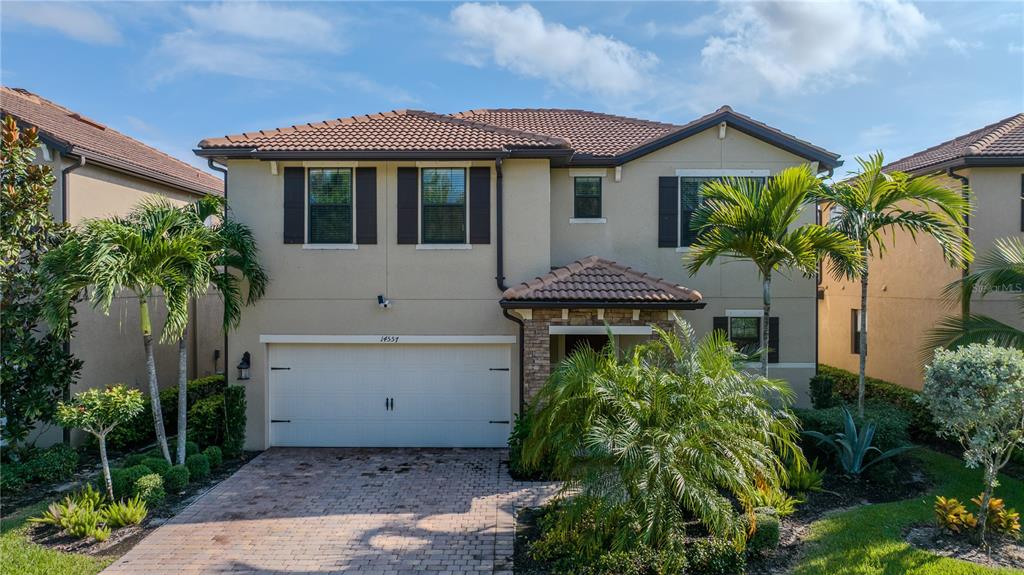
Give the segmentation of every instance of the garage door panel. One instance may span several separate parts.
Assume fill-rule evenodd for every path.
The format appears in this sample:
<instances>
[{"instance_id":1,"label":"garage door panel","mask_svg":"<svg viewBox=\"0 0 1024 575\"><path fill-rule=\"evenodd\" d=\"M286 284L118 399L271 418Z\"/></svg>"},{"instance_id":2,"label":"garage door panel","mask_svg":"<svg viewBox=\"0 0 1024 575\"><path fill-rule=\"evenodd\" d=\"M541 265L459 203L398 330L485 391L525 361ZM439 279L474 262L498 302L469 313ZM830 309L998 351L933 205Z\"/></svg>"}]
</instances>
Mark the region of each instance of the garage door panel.
<instances>
[{"instance_id":1,"label":"garage door panel","mask_svg":"<svg viewBox=\"0 0 1024 575\"><path fill-rule=\"evenodd\" d=\"M509 429L511 389L509 375L510 347L506 345L372 345L350 344L271 344L269 351L271 366L279 368L270 372L270 418L279 421L271 424L271 446L437 446L496 447L505 445ZM386 398L393 398L393 409L386 408Z\"/></svg>"}]
</instances>

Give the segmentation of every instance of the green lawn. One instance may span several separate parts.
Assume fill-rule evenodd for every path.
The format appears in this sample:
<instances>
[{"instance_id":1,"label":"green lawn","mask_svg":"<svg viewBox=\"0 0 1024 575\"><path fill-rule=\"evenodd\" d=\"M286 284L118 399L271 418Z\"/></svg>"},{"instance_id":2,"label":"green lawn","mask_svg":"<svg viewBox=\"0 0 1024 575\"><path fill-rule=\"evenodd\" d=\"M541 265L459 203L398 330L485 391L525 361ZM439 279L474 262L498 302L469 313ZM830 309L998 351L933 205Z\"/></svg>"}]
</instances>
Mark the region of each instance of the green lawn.
<instances>
[{"instance_id":1,"label":"green lawn","mask_svg":"<svg viewBox=\"0 0 1024 575\"><path fill-rule=\"evenodd\" d=\"M95 575L111 563L112 559L103 559L55 551L28 542L23 535L26 519L37 515L46 507L47 501L19 510L10 516L0 520L0 575Z\"/></svg>"},{"instance_id":2,"label":"green lawn","mask_svg":"<svg viewBox=\"0 0 1024 575\"><path fill-rule=\"evenodd\" d=\"M794 575L898 575L903 574L938 575L994 574L1023 573L1019 570L985 568L971 563L935 556L916 549L905 542L902 535L904 528L912 524L933 522L932 506L936 495L955 496L965 503L981 491L981 471L965 469L961 460L923 449L916 454L925 465L936 484L926 495L905 501L865 506L812 523L804 555L793 570ZM1008 507L1024 510L1024 483L1001 475L997 496L1005 498Z\"/></svg>"}]
</instances>

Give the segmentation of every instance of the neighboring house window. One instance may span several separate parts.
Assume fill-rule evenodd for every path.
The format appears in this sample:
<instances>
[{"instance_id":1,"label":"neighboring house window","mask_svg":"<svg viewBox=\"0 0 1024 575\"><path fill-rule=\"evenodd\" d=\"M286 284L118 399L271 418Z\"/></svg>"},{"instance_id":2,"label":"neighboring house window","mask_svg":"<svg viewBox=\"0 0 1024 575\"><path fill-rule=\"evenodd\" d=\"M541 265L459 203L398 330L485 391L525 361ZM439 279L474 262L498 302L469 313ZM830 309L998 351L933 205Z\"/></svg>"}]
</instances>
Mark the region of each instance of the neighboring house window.
<instances>
[{"instance_id":1,"label":"neighboring house window","mask_svg":"<svg viewBox=\"0 0 1024 575\"><path fill-rule=\"evenodd\" d=\"M758 351L760 347L760 324L761 318L755 317L729 317L729 326L728 333L729 339L734 345L737 350L743 354L750 355Z\"/></svg>"},{"instance_id":2,"label":"neighboring house window","mask_svg":"<svg viewBox=\"0 0 1024 575\"><path fill-rule=\"evenodd\" d=\"M694 215L701 203L701 190L705 183L731 176L710 175L706 176L693 175L695 176L679 176L679 247L690 247L695 241L699 234L693 229ZM768 176L753 176L749 179L754 179L763 186Z\"/></svg>"},{"instance_id":3,"label":"neighboring house window","mask_svg":"<svg viewBox=\"0 0 1024 575\"><path fill-rule=\"evenodd\" d=\"M581 219L597 219L602 217L602 178L598 176L578 176L574 178L574 217Z\"/></svg>"},{"instance_id":4,"label":"neighboring house window","mask_svg":"<svg viewBox=\"0 0 1024 575\"><path fill-rule=\"evenodd\" d=\"M851 309L851 353L859 355L860 351L861 325L861 313L859 309Z\"/></svg>"},{"instance_id":5,"label":"neighboring house window","mask_svg":"<svg viewBox=\"0 0 1024 575\"><path fill-rule=\"evenodd\" d=\"M310 168L308 172L308 243L313 244L353 244L353 174L351 168Z\"/></svg>"},{"instance_id":6,"label":"neighboring house window","mask_svg":"<svg viewBox=\"0 0 1024 575\"><path fill-rule=\"evenodd\" d=\"M467 244L466 170L462 168L423 168L421 172L421 202L422 206L421 239L422 244Z\"/></svg>"}]
</instances>

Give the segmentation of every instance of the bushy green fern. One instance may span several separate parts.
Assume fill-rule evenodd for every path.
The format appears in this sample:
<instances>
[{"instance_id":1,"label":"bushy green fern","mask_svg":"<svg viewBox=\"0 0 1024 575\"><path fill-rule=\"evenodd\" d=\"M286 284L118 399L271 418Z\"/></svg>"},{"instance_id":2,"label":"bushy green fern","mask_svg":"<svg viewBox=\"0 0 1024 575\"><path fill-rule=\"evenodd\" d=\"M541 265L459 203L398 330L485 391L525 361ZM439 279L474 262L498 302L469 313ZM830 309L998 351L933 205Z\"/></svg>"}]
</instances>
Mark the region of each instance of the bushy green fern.
<instances>
[{"instance_id":1,"label":"bushy green fern","mask_svg":"<svg viewBox=\"0 0 1024 575\"><path fill-rule=\"evenodd\" d=\"M104 522L113 529L117 529L125 526L139 524L144 520L148 512L146 502L138 495L132 498L109 504L103 511Z\"/></svg>"}]
</instances>

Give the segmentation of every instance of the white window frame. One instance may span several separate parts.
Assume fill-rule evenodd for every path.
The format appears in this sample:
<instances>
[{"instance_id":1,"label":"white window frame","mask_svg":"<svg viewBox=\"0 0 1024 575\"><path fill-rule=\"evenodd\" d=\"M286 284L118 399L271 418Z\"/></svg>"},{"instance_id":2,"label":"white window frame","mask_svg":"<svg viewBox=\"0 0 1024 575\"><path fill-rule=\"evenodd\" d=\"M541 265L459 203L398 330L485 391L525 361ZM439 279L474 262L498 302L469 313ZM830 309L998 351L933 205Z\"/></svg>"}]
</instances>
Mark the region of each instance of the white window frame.
<instances>
[{"instance_id":1,"label":"white window frame","mask_svg":"<svg viewBox=\"0 0 1024 575\"><path fill-rule=\"evenodd\" d=\"M308 250L357 250L359 246L356 242L357 232L357 198L356 165L334 165L312 164L303 162L304 176L304 241L302 248ZM309 177L309 169L350 169L352 176L352 243L311 243L309 235L310 231Z\"/></svg>"},{"instance_id":2,"label":"white window frame","mask_svg":"<svg viewBox=\"0 0 1024 575\"><path fill-rule=\"evenodd\" d=\"M682 232L681 187L681 177L711 178L734 177L762 177L767 178L771 176L771 170L767 169L675 169L677 188L676 204L677 208L677 241L676 252L683 253L691 251L691 246L684 246L680 245L683 237Z\"/></svg>"},{"instance_id":3,"label":"white window frame","mask_svg":"<svg viewBox=\"0 0 1024 575\"><path fill-rule=\"evenodd\" d=\"M572 209L573 217L569 217L569 224L607 224L607 219L605 215L604 181L607 174L605 169L591 171L583 170L570 170L570 179L572 183ZM576 179L580 177L588 178L599 177L600 185L600 193L601 217L593 218L581 218L575 217L575 202L576 194L575 187Z\"/></svg>"},{"instance_id":4,"label":"white window frame","mask_svg":"<svg viewBox=\"0 0 1024 575\"><path fill-rule=\"evenodd\" d=\"M417 225L418 234L416 250L471 250L473 245L469 243L470 227L470 169L472 165L467 163L449 164L437 164L426 162L417 162L417 200L418 204L417 213L418 220ZM423 215L422 192L422 169L462 169L465 174L465 228L464 243L442 244L427 244L423 242Z\"/></svg>"}]
</instances>

